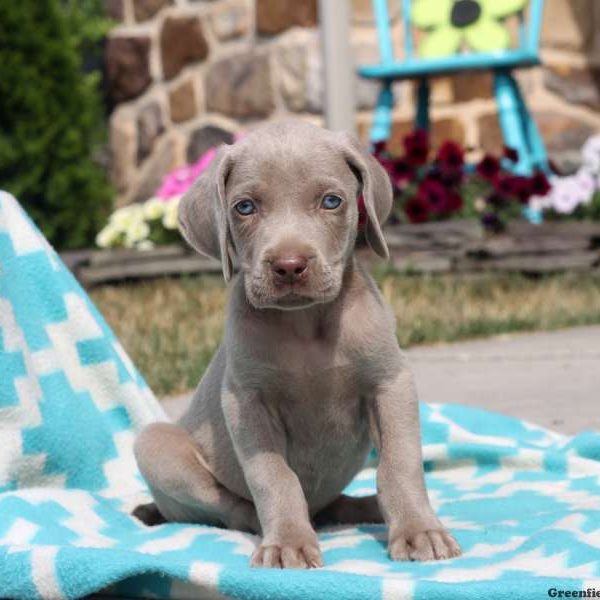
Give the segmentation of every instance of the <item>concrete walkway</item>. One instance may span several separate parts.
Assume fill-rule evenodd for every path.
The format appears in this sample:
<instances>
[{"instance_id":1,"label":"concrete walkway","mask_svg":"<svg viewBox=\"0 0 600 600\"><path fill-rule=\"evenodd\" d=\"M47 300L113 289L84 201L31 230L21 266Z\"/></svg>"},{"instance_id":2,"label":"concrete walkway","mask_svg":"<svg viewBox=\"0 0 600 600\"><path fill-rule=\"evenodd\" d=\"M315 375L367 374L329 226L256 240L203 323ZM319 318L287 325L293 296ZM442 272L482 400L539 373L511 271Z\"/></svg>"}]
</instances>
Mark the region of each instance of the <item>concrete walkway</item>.
<instances>
[{"instance_id":1,"label":"concrete walkway","mask_svg":"<svg viewBox=\"0 0 600 600\"><path fill-rule=\"evenodd\" d=\"M417 348L409 352L421 399L427 402L459 403L483 408L524 419L562 433L574 434L586 429L600 430L600 327L586 327L543 333L506 335L486 340Z\"/></svg>"},{"instance_id":2,"label":"concrete walkway","mask_svg":"<svg viewBox=\"0 0 600 600\"><path fill-rule=\"evenodd\" d=\"M588 429L600 430L600 327L582 327L547 333L505 335L485 340L416 348L407 352L416 377L420 398L425 402L458 403L483 408L524 419L556 431L572 434ZM165 410L175 418L183 411L189 400L189 395L164 401Z\"/></svg>"}]
</instances>

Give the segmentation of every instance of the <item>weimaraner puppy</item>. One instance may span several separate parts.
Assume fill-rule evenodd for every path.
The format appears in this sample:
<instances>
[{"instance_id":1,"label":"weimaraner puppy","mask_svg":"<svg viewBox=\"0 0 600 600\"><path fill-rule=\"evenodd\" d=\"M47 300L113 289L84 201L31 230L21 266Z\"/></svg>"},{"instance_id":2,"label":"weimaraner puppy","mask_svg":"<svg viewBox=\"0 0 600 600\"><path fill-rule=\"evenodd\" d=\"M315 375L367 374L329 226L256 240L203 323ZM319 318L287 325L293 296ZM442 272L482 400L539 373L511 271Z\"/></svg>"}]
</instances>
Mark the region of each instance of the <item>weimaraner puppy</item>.
<instances>
[{"instance_id":1,"label":"weimaraner puppy","mask_svg":"<svg viewBox=\"0 0 600 600\"><path fill-rule=\"evenodd\" d=\"M323 563L314 524L384 522L389 526L389 554L393 560L435 560L459 556L461 550L431 508L424 482L417 397L413 378L397 343L394 318L370 276L355 262L354 251L359 217L358 200L362 194L366 215L365 234L369 247L383 258L389 255L381 227L392 207L392 189L385 171L350 135L330 132L309 124L293 121L262 125L233 146L222 146L210 167L183 198L180 207L180 227L186 239L198 252L220 259L226 281L232 277L234 259L240 268L232 283L224 339L197 388L190 407L177 424L155 423L143 430L134 444L137 461L155 500L135 513L146 518L212 524L260 533L263 539L251 557L253 567L320 567ZM340 493L364 465L372 443L379 452L376 496L353 498Z\"/></svg>"}]
</instances>

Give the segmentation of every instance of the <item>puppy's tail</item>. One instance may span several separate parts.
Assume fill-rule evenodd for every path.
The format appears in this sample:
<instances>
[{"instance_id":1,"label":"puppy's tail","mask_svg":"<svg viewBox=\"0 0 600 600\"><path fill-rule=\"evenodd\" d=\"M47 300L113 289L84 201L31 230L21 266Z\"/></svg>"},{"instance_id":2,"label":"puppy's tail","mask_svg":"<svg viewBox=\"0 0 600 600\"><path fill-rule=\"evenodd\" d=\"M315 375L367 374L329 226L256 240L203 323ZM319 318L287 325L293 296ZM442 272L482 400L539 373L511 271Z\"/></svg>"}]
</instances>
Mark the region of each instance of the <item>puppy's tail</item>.
<instances>
[{"instance_id":1,"label":"puppy's tail","mask_svg":"<svg viewBox=\"0 0 600 600\"><path fill-rule=\"evenodd\" d=\"M150 503L137 506L132 512L132 515L146 525L150 526L154 526L166 523L167 521L160 512L155 503Z\"/></svg>"}]
</instances>

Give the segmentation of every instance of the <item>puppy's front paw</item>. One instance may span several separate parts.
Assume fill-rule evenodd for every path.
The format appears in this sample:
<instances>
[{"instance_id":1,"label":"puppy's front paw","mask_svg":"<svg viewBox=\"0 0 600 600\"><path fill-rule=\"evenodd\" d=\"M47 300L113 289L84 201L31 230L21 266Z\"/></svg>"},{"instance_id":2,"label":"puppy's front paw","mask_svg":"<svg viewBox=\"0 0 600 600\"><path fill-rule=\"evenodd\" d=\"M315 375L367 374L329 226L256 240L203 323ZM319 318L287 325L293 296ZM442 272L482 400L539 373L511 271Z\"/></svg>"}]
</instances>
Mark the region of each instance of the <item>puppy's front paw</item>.
<instances>
[{"instance_id":1,"label":"puppy's front paw","mask_svg":"<svg viewBox=\"0 0 600 600\"><path fill-rule=\"evenodd\" d=\"M391 558L398 561L403 560L425 561L442 560L458 557L462 554L460 547L452 535L443 528L421 530L416 532L409 532L398 530L390 534L388 549Z\"/></svg>"},{"instance_id":2,"label":"puppy's front paw","mask_svg":"<svg viewBox=\"0 0 600 600\"><path fill-rule=\"evenodd\" d=\"M315 532L310 529L306 531L300 531L292 529L272 535L266 535L262 542L253 553L251 560L251 567L286 568L305 569L323 567L323 561Z\"/></svg>"}]
</instances>

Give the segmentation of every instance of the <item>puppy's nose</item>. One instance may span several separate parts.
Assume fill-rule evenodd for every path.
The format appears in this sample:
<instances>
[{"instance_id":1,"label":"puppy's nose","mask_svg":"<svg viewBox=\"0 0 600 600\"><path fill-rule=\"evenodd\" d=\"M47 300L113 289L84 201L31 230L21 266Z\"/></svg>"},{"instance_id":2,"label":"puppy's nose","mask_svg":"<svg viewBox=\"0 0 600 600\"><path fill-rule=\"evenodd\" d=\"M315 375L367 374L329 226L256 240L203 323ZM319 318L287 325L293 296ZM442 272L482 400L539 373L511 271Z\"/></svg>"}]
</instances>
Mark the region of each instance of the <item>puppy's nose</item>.
<instances>
[{"instance_id":1,"label":"puppy's nose","mask_svg":"<svg viewBox=\"0 0 600 600\"><path fill-rule=\"evenodd\" d=\"M272 270L277 281L281 283L294 283L299 281L305 277L308 269L308 261L306 257L298 255L294 256L284 256L274 259L271 264Z\"/></svg>"}]
</instances>

